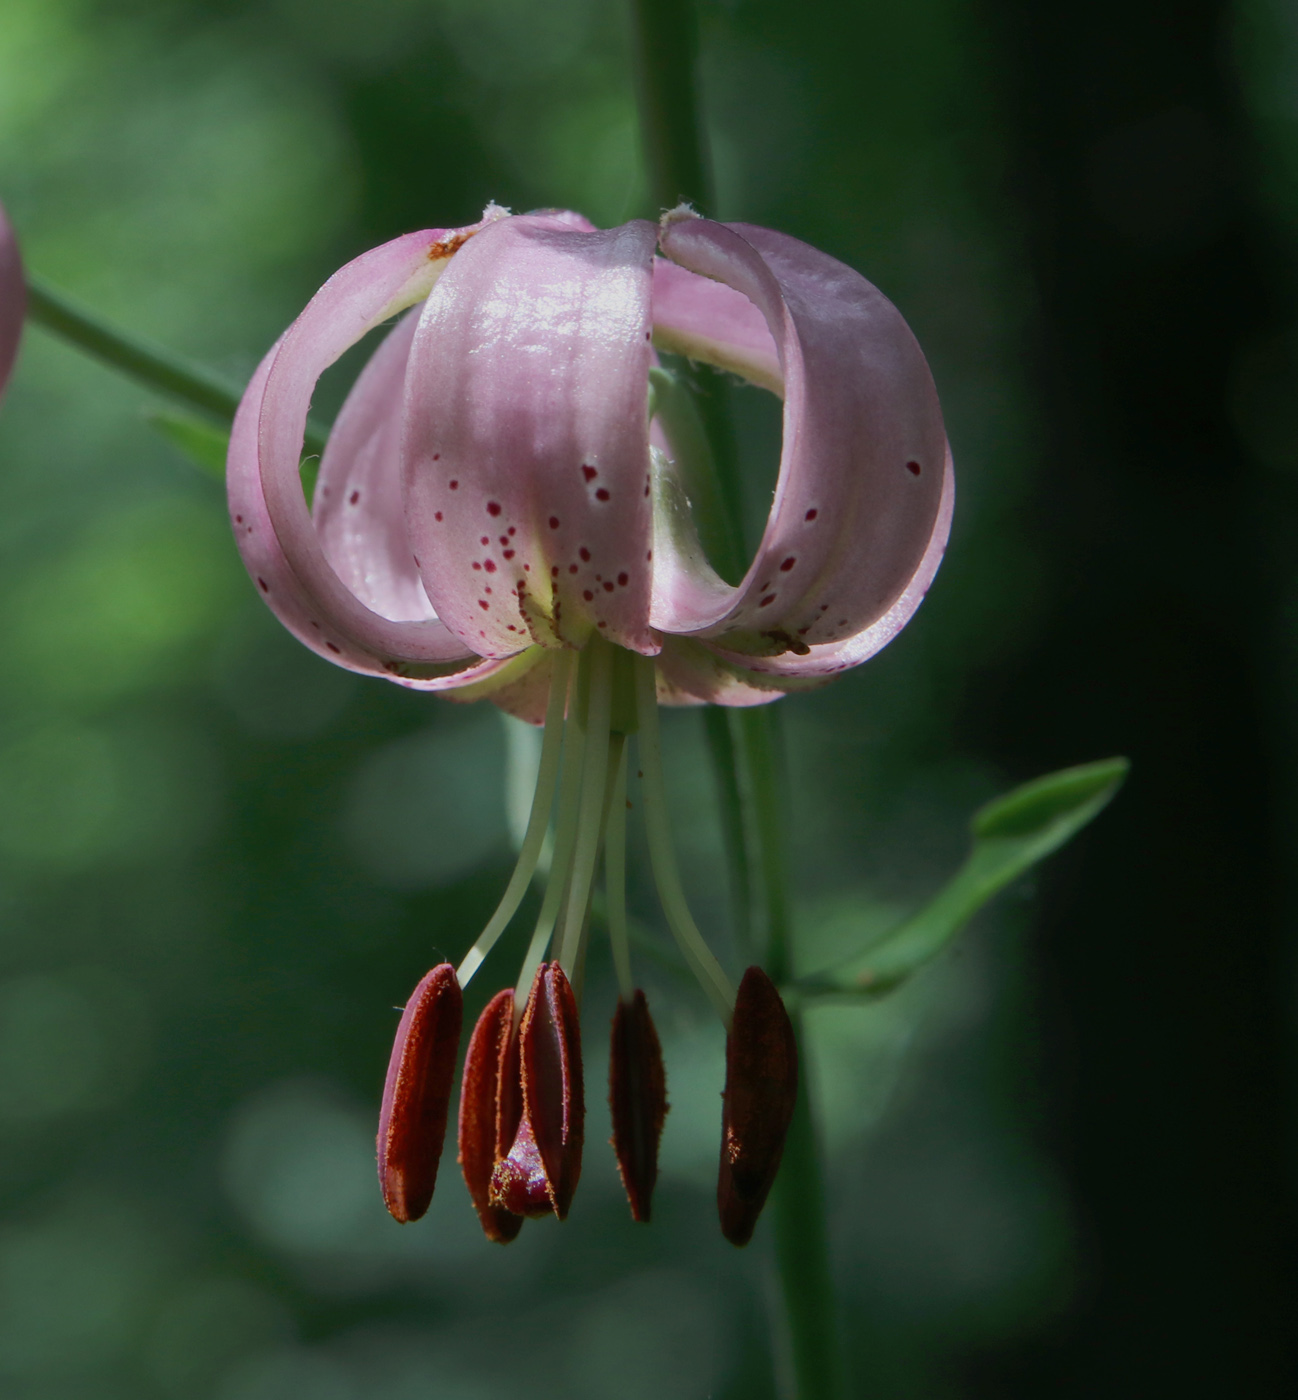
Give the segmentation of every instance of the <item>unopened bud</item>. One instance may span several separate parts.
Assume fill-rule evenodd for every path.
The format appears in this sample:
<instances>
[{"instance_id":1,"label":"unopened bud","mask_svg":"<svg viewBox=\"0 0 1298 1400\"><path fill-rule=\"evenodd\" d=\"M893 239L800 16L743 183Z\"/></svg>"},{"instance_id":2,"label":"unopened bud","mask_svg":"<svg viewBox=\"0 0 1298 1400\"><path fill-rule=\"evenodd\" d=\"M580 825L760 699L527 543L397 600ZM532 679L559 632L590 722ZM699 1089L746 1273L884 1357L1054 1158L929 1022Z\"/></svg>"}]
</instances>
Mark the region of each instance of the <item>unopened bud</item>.
<instances>
[{"instance_id":1,"label":"unopened bud","mask_svg":"<svg viewBox=\"0 0 1298 1400\"><path fill-rule=\"evenodd\" d=\"M797 1047L792 1025L778 990L760 966L748 968L739 987L727 1047L727 1065L717 1202L723 1235L734 1245L743 1246L749 1241L778 1169L797 1094Z\"/></svg>"},{"instance_id":2,"label":"unopened bud","mask_svg":"<svg viewBox=\"0 0 1298 1400\"><path fill-rule=\"evenodd\" d=\"M458 1128L459 1163L485 1235L494 1242L509 1243L519 1234L524 1217L491 1201L491 1186L494 1169L512 1146L522 1112L518 1042L514 1024L514 992L508 988L492 998L478 1019L466 1055L461 1091Z\"/></svg>"},{"instance_id":3,"label":"unopened bud","mask_svg":"<svg viewBox=\"0 0 1298 1400\"><path fill-rule=\"evenodd\" d=\"M637 989L630 1004L620 998L613 1021L610 1050L610 1105L613 1129L612 1143L634 1221L649 1222L652 1195L657 1175L659 1142L668 1105L660 1043L642 991Z\"/></svg>"},{"instance_id":4,"label":"unopened bud","mask_svg":"<svg viewBox=\"0 0 1298 1400\"><path fill-rule=\"evenodd\" d=\"M453 967L446 962L434 968L421 980L405 1006L398 1028L386 1078L377 1141L379 1179L386 1207L396 1220L404 1224L419 1219L428 1209L434 1190L443 1145L462 1020L462 995Z\"/></svg>"}]
</instances>

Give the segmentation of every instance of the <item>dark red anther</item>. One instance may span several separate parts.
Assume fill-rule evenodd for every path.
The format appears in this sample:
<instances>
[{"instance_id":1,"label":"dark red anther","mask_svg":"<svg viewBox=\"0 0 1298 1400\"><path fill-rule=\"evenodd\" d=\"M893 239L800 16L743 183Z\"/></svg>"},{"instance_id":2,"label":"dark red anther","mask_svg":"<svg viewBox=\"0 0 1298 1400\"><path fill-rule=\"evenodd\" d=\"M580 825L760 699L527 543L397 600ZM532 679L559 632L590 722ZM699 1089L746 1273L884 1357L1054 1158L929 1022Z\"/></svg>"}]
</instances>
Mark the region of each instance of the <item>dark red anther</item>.
<instances>
[{"instance_id":1,"label":"dark red anther","mask_svg":"<svg viewBox=\"0 0 1298 1400\"><path fill-rule=\"evenodd\" d=\"M610 1087L609 1098L613 1129L612 1142L634 1221L649 1222L652 1192L656 1181L659 1142L668 1105L660 1043L642 991L637 989L630 1004L619 999L612 1025L610 1053Z\"/></svg>"},{"instance_id":2,"label":"dark red anther","mask_svg":"<svg viewBox=\"0 0 1298 1400\"><path fill-rule=\"evenodd\" d=\"M577 1006L569 982L557 961L539 966L519 1029L520 1063L523 1110L517 1133L506 1157L495 1165L490 1194L492 1202L517 1213L531 1216L552 1212L561 1220L566 1218L580 1174L584 1131L584 1090Z\"/></svg>"},{"instance_id":3,"label":"dark red anther","mask_svg":"<svg viewBox=\"0 0 1298 1400\"><path fill-rule=\"evenodd\" d=\"M509 1243L520 1232L524 1217L490 1201L492 1173L510 1148L518 1128L521 1111L518 1038L514 1026L514 991L507 989L498 993L486 1006L476 1024L465 1059L458 1123L459 1163L484 1232L492 1242Z\"/></svg>"},{"instance_id":4,"label":"dark red anther","mask_svg":"<svg viewBox=\"0 0 1298 1400\"><path fill-rule=\"evenodd\" d=\"M797 1047L792 1025L778 990L760 966L748 968L739 987L731 1029L727 1041L727 1068L717 1202L723 1235L738 1247L748 1243L778 1170L797 1095Z\"/></svg>"},{"instance_id":5,"label":"dark red anther","mask_svg":"<svg viewBox=\"0 0 1298 1400\"><path fill-rule=\"evenodd\" d=\"M404 1224L419 1219L428 1209L434 1189L443 1145L462 1020L462 995L453 967L446 962L434 968L422 979L407 1002L398 1028L386 1078L377 1142L379 1180L387 1209L396 1220Z\"/></svg>"}]
</instances>

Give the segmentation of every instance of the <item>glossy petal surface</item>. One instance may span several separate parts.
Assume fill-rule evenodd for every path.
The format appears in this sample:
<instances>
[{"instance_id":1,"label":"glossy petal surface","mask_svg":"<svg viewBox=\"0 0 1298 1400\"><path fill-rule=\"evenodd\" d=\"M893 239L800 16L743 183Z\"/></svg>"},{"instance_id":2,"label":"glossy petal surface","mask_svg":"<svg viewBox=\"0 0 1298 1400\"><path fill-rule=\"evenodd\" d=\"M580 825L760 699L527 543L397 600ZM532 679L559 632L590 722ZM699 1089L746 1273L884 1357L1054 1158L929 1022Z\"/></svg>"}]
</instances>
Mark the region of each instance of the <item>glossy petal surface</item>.
<instances>
[{"instance_id":1,"label":"glossy petal surface","mask_svg":"<svg viewBox=\"0 0 1298 1400\"><path fill-rule=\"evenodd\" d=\"M377 1142L379 1178L386 1206L395 1219L404 1224L419 1219L427 1210L434 1191L444 1139L462 1020L462 997L453 966L443 963L429 972L418 985L406 1004L397 1032L386 1078Z\"/></svg>"},{"instance_id":2,"label":"glossy petal surface","mask_svg":"<svg viewBox=\"0 0 1298 1400\"><path fill-rule=\"evenodd\" d=\"M434 682L476 660L436 619L405 620L386 617L365 604L331 568L302 492L298 469L306 417L315 383L321 372L370 329L425 296L454 253L481 225L464 229L427 231L397 239L352 261L325 284L266 359L245 394L231 439L228 475L231 511L245 564L260 582L267 601L300 636L333 659L360 669ZM281 574L280 558L293 578L282 612L280 590L272 591L268 572ZM322 644L311 636L313 631L326 639Z\"/></svg>"},{"instance_id":3,"label":"glossy petal surface","mask_svg":"<svg viewBox=\"0 0 1298 1400\"><path fill-rule=\"evenodd\" d=\"M531 641L580 643L594 630L631 649L654 653L659 645L648 629L650 521L647 403L650 288L655 229L642 221L604 232L584 232L553 216L521 216L490 226L460 251L427 300L412 347L406 382L406 486L412 538L428 597L463 644L486 656L505 656Z\"/></svg>"}]
</instances>

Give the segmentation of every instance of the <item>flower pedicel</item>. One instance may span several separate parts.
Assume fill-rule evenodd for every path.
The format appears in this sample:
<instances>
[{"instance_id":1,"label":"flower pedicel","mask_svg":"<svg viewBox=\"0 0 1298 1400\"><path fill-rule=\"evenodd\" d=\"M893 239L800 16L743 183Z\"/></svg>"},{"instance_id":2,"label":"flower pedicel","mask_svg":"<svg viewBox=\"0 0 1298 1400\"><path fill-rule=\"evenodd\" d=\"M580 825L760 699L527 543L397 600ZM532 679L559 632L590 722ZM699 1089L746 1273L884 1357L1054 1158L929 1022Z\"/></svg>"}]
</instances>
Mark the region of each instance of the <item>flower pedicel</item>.
<instances>
[{"instance_id":1,"label":"flower pedicel","mask_svg":"<svg viewBox=\"0 0 1298 1400\"><path fill-rule=\"evenodd\" d=\"M907 623L934 576L947 538L955 489L940 409L923 353L895 307L853 270L793 238L751 225L713 223L684 208L606 231L561 211L514 216L492 205L477 225L410 234L364 254L333 275L262 362L244 395L231 438L228 473L231 520L247 568L267 604L300 640L339 666L464 700L483 697L545 728L536 791L518 862L497 911L458 967L435 967L416 988L401 1019L385 1089L377 1152L385 1201L398 1221L418 1219L431 1199L447 1119L465 987L519 907L553 824L550 877L517 985L492 997L469 1038L459 1106L459 1162L487 1237L507 1243L530 1215L567 1215L582 1166L584 1107L579 1006L593 884L601 854L618 995L610 1057L614 1147L634 1218L648 1220L667 1100L661 1051L645 999L632 980L624 907L627 738L634 736L651 862L669 928L729 1033L718 1205L725 1237L746 1244L775 1175L797 1090L796 1044L779 992L760 968L748 968L737 992L691 918L674 858L661 768L658 704L762 704L867 660ZM672 425L651 413L648 386L661 349L738 374L783 398L784 434L778 481L763 537L743 579L727 584L707 561ZM365 333L400 315L350 393L329 440L309 508L298 475L307 413L317 377Z\"/></svg>"}]
</instances>

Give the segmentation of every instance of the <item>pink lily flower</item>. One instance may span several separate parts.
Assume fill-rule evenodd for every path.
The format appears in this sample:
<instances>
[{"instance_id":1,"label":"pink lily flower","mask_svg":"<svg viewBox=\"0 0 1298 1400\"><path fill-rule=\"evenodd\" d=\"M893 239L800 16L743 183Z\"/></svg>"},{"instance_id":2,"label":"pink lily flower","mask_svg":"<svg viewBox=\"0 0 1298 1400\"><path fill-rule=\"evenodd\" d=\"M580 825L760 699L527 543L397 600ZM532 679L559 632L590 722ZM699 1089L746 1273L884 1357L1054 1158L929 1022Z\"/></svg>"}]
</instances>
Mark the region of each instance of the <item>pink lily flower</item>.
<instances>
[{"instance_id":1,"label":"pink lily flower","mask_svg":"<svg viewBox=\"0 0 1298 1400\"><path fill-rule=\"evenodd\" d=\"M862 663L893 638L920 605L944 551L955 494L937 394L921 350L896 308L855 271L793 238L763 228L703 220L687 208L606 231L564 211L514 216L492 205L476 225L409 234L360 256L331 278L260 364L232 429L228 473L231 519L245 564L268 605L303 643L340 666L462 699L483 697L546 727L535 799L518 863L499 908L454 974L463 988L521 904L555 813L551 877L517 987L492 999L471 1041L460 1108L460 1161L488 1238L512 1240L527 1214L566 1214L580 1168L583 1113L578 1014L595 868L603 851L609 929L621 995L614 1028L615 1145L635 1218L647 1219L667 1098L657 1035L630 972L623 892L628 735L635 734L650 855L669 926L729 1032L726 1135L719 1199L726 1236L745 1243L773 1178L796 1087L796 1061L787 1051L774 1078L767 1060L793 1040L777 990L762 993L762 1013L735 1015L736 989L692 921L674 859L659 756L657 703L758 705ZM783 398L784 443L770 516L747 573L732 586L707 561L669 431L649 410L648 383L659 349L723 368ZM444 964L421 983L399 1030L383 1111L379 1173L399 1219L415 1219L431 1197L437 1151L447 1121L452 970ZM328 441L309 506L299 473L307 414L318 376L363 335L400 316L355 383Z\"/></svg>"},{"instance_id":2,"label":"pink lily flower","mask_svg":"<svg viewBox=\"0 0 1298 1400\"><path fill-rule=\"evenodd\" d=\"M2 397L15 361L26 309L26 289L17 241L4 210L0 205L0 397Z\"/></svg>"}]
</instances>

